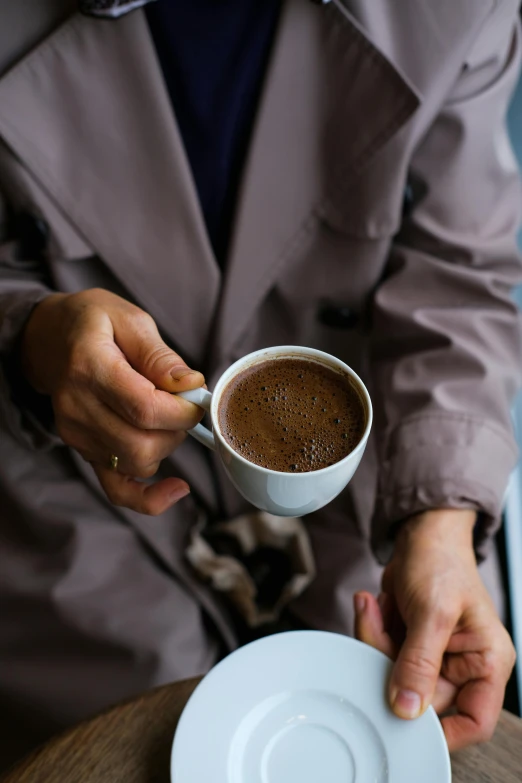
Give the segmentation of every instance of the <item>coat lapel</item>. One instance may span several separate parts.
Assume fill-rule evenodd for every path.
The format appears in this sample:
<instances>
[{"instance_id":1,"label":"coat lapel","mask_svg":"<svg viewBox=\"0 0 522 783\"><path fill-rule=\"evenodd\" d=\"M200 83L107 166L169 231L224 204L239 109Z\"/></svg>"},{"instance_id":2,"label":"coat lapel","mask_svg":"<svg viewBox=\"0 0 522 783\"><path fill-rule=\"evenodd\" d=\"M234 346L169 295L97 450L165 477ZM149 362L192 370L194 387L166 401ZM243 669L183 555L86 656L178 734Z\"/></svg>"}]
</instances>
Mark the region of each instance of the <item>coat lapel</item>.
<instances>
[{"instance_id":1,"label":"coat lapel","mask_svg":"<svg viewBox=\"0 0 522 783\"><path fill-rule=\"evenodd\" d=\"M137 11L117 21L105 22L75 14L0 80L0 134L91 248L104 260L134 298L155 317L162 331L181 348L187 361L200 363L219 294L220 274L207 237L193 181L143 13Z\"/></svg>"},{"instance_id":2,"label":"coat lapel","mask_svg":"<svg viewBox=\"0 0 522 783\"><path fill-rule=\"evenodd\" d=\"M337 175L343 181L359 171L368 160L412 114L419 102L416 92L369 42L355 25L348 25L336 9L324 8L302 0L288 0L284 8L261 103L244 176L215 343L226 353L248 323L249 315L266 295L284 264L306 241L322 204L336 184ZM346 122L345 111L349 112L354 121ZM343 130L341 150L338 135ZM346 108L336 104L340 99Z\"/></svg>"},{"instance_id":3,"label":"coat lapel","mask_svg":"<svg viewBox=\"0 0 522 783\"><path fill-rule=\"evenodd\" d=\"M340 198L384 145L399 131L422 103L422 96L443 64L464 55L492 7L491 0L485 0L478 10L476 0L464 0L456 6L453 0L439 0L436 13L430 0L408 1L406 19L398 26L393 24L394 11L387 0L345 0L341 9L336 1L322 7L307 0L287 0L283 11L243 179L222 300L215 332L214 355L224 358L234 355L234 346L247 326L251 314L260 304L284 268L311 237L326 206ZM411 42L395 34L397 26L401 33L411 31Z\"/></svg>"}]
</instances>

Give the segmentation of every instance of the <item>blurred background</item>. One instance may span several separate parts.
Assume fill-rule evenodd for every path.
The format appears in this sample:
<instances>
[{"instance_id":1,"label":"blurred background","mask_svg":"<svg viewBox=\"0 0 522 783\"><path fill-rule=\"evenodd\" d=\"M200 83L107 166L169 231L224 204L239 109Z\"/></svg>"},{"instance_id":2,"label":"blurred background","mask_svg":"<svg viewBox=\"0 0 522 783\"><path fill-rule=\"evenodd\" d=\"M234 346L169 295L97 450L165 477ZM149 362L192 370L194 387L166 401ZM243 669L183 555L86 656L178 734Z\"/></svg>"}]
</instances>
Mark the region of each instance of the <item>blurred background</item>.
<instances>
[{"instance_id":1,"label":"blurred background","mask_svg":"<svg viewBox=\"0 0 522 783\"><path fill-rule=\"evenodd\" d=\"M505 524L498 541L500 558L503 566L506 592L508 599L508 627L513 637L518 654L518 663L507 693L506 708L522 717L522 460L520 460L511 478L506 501ZM508 118L511 137L515 152L522 170L522 77L514 96ZM518 398L513 413L519 446L522 453L522 393ZM522 287L516 293L518 305L522 310ZM519 235L519 245L522 252L522 228Z\"/></svg>"}]
</instances>

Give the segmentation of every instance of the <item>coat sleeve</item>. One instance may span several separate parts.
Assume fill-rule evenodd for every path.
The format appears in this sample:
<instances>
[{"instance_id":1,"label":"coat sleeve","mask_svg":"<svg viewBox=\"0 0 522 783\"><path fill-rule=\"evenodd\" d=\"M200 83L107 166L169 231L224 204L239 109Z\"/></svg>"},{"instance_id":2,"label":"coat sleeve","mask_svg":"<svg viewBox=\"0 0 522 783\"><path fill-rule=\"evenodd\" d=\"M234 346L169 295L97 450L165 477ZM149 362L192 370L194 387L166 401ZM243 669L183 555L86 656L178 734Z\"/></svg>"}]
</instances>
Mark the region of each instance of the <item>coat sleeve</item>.
<instances>
[{"instance_id":1,"label":"coat sleeve","mask_svg":"<svg viewBox=\"0 0 522 783\"><path fill-rule=\"evenodd\" d=\"M516 245L521 203L519 173L507 134L506 112L519 73L520 32L516 21L518 2L503 0L483 30L450 93L412 157L410 171L413 206L393 244L385 276L376 291L373 306L372 380L377 413L376 424L380 468L378 492L372 531L372 548L382 563L390 557L396 524L413 514L433 508L469 508L477 510L476 543L479 558L485 555L488 539L498 525L509 475L516 461L517 451L512 432L511 406L521 378L522 356L520 317L512 297L513 287L522 282L522 265Z\"/></svg>"},{"instance_id":2,"label":"coat sleeve","mask_svg":"<svg viewBox=\"0 0 522 783\"><path fill-rule=\"evenodd\" d=\"M23 329L34 307L43 299L52 292L43 257L37 258L38 253L31 253L33 243L27 235L29 227L24 221L15 219L0 193L0 427L8 432L27 448L45 449L62 442L53 432L52 411L49 400L33 391L25 381L18 367L18 349Z\"/></svg>"}]
</instances>

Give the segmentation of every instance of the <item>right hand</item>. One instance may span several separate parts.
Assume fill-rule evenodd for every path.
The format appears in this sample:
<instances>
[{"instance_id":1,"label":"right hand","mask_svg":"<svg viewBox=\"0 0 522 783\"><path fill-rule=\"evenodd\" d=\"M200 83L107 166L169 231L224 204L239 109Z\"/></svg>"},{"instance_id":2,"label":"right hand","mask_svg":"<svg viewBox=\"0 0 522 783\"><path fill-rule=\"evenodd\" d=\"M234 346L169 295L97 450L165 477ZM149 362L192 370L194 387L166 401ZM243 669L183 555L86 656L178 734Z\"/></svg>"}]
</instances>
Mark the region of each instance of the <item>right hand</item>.
<instances>
[{"instance_id":1,"label":"right hand","mask_svg":"<svg viewBox=\"0 0 522 783\"><path fill-rule=\"evenodd\" d=\"M40 393L51 395L57 430L64 443L77 450L84 459L91 463L110 502L145 514L158 515L189 493L189 486L179 478L168 478L151 484L135 480L150 478L157 472L160 462L182 443L188 430L196 425L204 414L200 408L172 394L203 386L205 381L201 373L191 370L180 357L163 342L152 318L145 312L116 295L102 289L93 289L74 294L52 294L36 306L23 333L21 360L23 372L31 385ZM111 454L118 455L118 470L110 468Z\"/></svg>"},{"instance_id":2,"label":"right hand","mask_svg":"<svg viewBox=\"0 0 522 783\"><path fill-rule=\"evenodd\" d=\"M396 535L393 557L384 570L380 600L365 592L358 592L354 598L356 613L356 637L396 660L388 685L391 708L400 718L409 719L420 717L431 703L438 713L446 713L441 722L450 751L458 750L472 743L488 741L492 736L502 708L506 686L514 666L516 655L512 642L498 615L479 574L473 543L476 515L472 509L430 509L404 521Z\"/></svg>"}]
</instances>

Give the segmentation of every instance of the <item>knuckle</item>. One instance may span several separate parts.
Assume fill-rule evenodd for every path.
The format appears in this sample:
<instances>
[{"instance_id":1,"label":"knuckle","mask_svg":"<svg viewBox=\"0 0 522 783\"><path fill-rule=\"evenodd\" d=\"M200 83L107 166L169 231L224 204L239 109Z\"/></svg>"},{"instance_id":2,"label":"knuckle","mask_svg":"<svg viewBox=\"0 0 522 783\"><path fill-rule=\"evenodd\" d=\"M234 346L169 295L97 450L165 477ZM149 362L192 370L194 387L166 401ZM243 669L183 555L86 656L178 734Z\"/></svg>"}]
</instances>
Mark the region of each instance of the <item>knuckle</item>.
<instances>
[{"instance_id":1,"label":"knuckle","mask_svg":"<svg viewBox=\"0 0 522 783\"><path fill-rule=\"evenodd\" d=\"M513 669L517 661L517 653L513 643L509 634L505 630L505 635L504 642L498 656L500 660L505 661L507 667L510 674Z\"/></svg>"},{"instance_id":2,"label":"knuckle","mask_svg":"<svg viewBox=\"0 0 522 783\"><path fill-rule=\"evenodd\" d=\"M456 612L454 608L442 601L435 588L429 590L426 594L416 600L412 613L412 617L419 623L423 625L429 625L430 630L436 634L447 631L455 626L456 620Z\"/></svg>"},{"instance_id":3,"label":"knuckle","mask_svg":"<svg viewBox=\"0 0 522 783\"><path fill-rule=\"evenodd\" d=\"M438 677L440 670L438 662L434 661L426 650L413 648L403 652L401 661L403 668L407 668L409 675L417 678L424 679Z\"/></svg>"},{"instance_id":4,"label":"knuckle","mask_svg":"<svg viewBox=\"0 0 522 783\"><path fill-rule=\"evenodd\" d=\"M432 619L435 627L438 631L453 627L455 623L454 613L449 609L439 605L432 609Z\"/></svg>"},{"instance_id":5,"label":"knuckle","mask_svg":"<svg viewBox=\"0 0 522 783\"><path fill-rule=\"evenodd\" d=\"M137 437L128 442L126 445L126 460L133 468L133 473L137 470L139 466L143 464L143 450L141 438Z\"/></svg>"},{"instance_id":6,"label":"knuckle","mask_svg":"<svg viewBox=\"0 0 522 783\"><path fill-rule=\"evenodd\" d=\"M67 304L69 311L77 312L82 310L90 304L92 291L96 292L95 288L86 290L74 292L68 295L67 300Z\"/></svg>"},{"instance_id":7,"label":"knuckle","mask_svg":"<svg viewBox=\"0 0 522 783\"><path fill-rule=\"evenodd\" d=\"M75 423L80 423L84 418L84 405L82 405L82 401L77 399L76 395L72 394L70 389L63 385L53 396L52 401L55 418L65 424L71 426Z\"/></svg>"},{"instance_id":8,"label":"knuckle","mask_svg":"<svg viewBox=\"0 0 522 783\"><path fill-rule=\"evenodd\" d=\"M455 609L447 599L441 595L441 590L437 584L430 584L425 590L423 595L418 597L416 604L416 612L420 620L427 622L437 631L442 630L454 624L455 616Z\"/></svg>"},{"instance_id":9,"label":"knuckle","mask_svg":"<svg viewBox=\"0 0 522 783\"><path fill-rule=\"evenodd\" d=\"M109 303L113 304L115 300L120 299L106 289L95 287L73 293L69 297L69 303L80 312L84 312L90 309L97 309L104 310Z\"/></svg>"},{"instance_id":10,"label":"knuckle","mask_svg":"<svg viewBox=\"0 0 522 783\"><path fill-rule=\"evenodd\" d=\"M142 394L140 399L135 401L130 407L129 412L129 417L132 424L137 428L143 430L149 430L154 428L155 418L154 406L152 403L152 393L150 393L150 400L146 394Z\"/></svg>"},{"instance_id":11,"label":"knuckle","mask_svg":"<svg viewBox=\"0 0 522 783\"><path fill-rule=\"evenodd\" d=\"M478 660L478 664L476 668L477 677L486 678L491 678L497 671L502 658L500 654L495 649L488 649L484 651L476 653Z\"/></svg>"},{"instance_id":12,"label":"knuckle","mask_svg":"<svg viewBox=\"0 0 522 783\"><path fill-rule=\"evenodd\" d=\"M104 289L95 287L79 291L74 293L70 295L70 300L74 302L84 303L85 302L89 303L93 300L95 300L99 297L104 295L105 293Z\"/></svg>"},{"instance_id":13,"label":"knuckle","mask_svg":"<svg viewBox=\"0 0 522 783\"><path fill-rule=\"evenodd\" d=\"M160 463L156 461L155 463L144 465L138 465L134 476L144 479L151 478L157 473Z\"/></svg>"},{"instance_id":14,"label":"knuckle","mask_svg":"<svg viewBox=\"0 0 522 783\"><path fill-rule=\"evenodd\" d=\"M128 458L134 469L134 475L138 475L145 478L155 474L156 468L152 474L150 470L157 467L159 461L156 449L153 442L145 436L138 436L131 442L126 447Z\"/></svg>"},{"instance_id":15,"label":"knuckle","mask_svg":"<svg viewBox=\"0 0 522 783\"><path fill-rule=\"evenodd\" d=\"M489 678L496 674L501 666L503 660L503 656L501 652L494 650L489 650L483 657L483 665L484 677Z\"/></svg>"},{"instance_id":16,"label":"knuckle","mask_svg":"<svg viewBox=\"0 0 522 783\"><path fill-rule=\"evenodd\" d=\"M139 308L135 308L129 313L129 317L132 319L134 326L138 329L146 330L155 329L156 325L154 320L152 316L147 312Z\"/></svg>"},{"instance_id":17,"label":"knuckle","mask_svg":"<svg viewBox=\"0 0 522 783\"><path fill-rule=\"evenodd\" d=\"M506 668L510 674L517 660L516 650L509 634L505 628L501 625L500 632L489 649L486 657L485 664L486 674L493 674L500 669Z\"/></svg>"},{"instance_id":18,"label":"knuckle","mask_svg":"<svg viewBox=\"0 0 522 783\"><path fill-rule=\"evenodd\" d=\"M150 437L145 436L141 440L140 463L144 468L147 468L156 465L159 461L158 445L154 436Z\"/></svg>"},{"instance_id":19,"label":"knuckle","mask_svg":"<svg viewBox=\"0 0 522 783\"><path fill-rule=\"evenodd\" d=\"M68 379L76 384L88 384L92 379L92 370L83 344L80 342L75 342L70 346L66 368L66 375Z\"/></svg>"},{"instance_id":20,"label":"knuckle","mask_svg":"<svg viewBox=\"0 0 522 783\"><path fill-rule=\"evenodd\" d=\"M74 408L67 389L61 388L57 389L52 398L53 409L55 414L56 421L69 420L71 419Z\"/></svg>"},{"instance_id":21,"label":"knuckle","mask_svg":"<svg viewBox=\"0 0 522 783\"><path fill-rule=\"evenodd\" d=\"M172 351L164 344L158 344L153 347L149 348L143 358L144 366L146 372L151 373L168 365L172 365Z\"/></svg>"}]
</instances>

